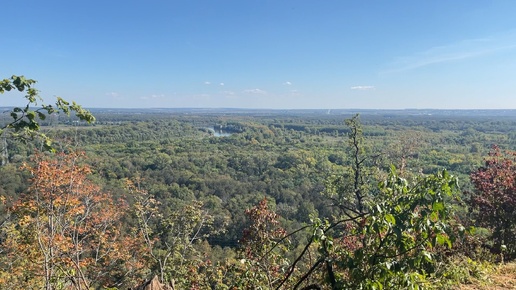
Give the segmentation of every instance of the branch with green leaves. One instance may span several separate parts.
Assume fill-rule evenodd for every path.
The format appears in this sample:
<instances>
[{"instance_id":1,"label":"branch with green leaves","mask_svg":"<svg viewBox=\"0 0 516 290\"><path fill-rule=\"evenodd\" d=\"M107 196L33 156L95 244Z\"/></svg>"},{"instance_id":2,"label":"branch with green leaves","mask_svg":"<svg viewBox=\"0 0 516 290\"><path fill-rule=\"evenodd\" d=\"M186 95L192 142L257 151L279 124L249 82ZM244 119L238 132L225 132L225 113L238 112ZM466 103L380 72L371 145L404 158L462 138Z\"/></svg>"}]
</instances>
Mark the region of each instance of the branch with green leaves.
<instances>
[{"instance_id":1,"label":"branch with green leaves","mask_svg":"<svg viewBox=\"0 0 516 290\"><path fill-rule=\"evenodd\" d=\"M95 117L87 110L83 108L78 104L74 102L71 103L57 96L56 104L44 104L38 90L34 88L36 81L32 79L28 79L23 76L18 76L14 75L9 78L0 81L0 95L6 92L17 91L24 94L26 106L14 107L10 112L11 120L0 127L0 135L10 132L11 136L19 140L26 141L38 137L44 140L43 147L48 150L53 150L52 145L52 140L43 133L40 132L40 123L47 118L48 115L62 113L68 116L73 112L76 117L83 121L90 123L95 122Z\"/></svg>"},{"instance_id":2,"label":"branch with green leaves","mask_svg":"<svg viewBox=\"0 0 516 290\"><path fill-rule=\"evenodd\" d=\"M396 168L392 167L390 175L378 185L381 194L364 204L366 212L352 216L345 216L330 223L327 219L313 219L311 236L302 251L293 262L277 289L281 288L293 275L294 270L310 248L315 247L318 253L316 262L302 267L308 269L296 280L294 290L305 283L322 287L326 285L333 289L377 289L398 288L408 283L421 283L425 276L431 274L440 257L436 247L452 248L453 234L449 225L453 217L449 201L457 189L457 179L444 171L423 177L410 183L397 175Z\"/></svg>"}]
</instances>

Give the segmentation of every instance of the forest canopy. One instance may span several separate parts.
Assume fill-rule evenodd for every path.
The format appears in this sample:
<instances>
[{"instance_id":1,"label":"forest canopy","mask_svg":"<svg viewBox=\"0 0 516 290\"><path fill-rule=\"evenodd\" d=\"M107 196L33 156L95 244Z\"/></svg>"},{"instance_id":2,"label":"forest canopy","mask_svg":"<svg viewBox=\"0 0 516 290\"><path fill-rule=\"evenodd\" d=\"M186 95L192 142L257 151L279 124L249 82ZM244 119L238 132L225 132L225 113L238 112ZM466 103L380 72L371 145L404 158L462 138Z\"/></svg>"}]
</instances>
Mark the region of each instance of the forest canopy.
<instances>
[{"instance_id":1,"label":"forest canopy","mask_svg":"<svg viewBox=\"0 0 516 290\"><path fill-rule=\"evenodd\" d=\"M183 110L133 112L94 111L96 122L79 124L61 118L52 124L38 118L38 133L52 139L56 153L38 152L36 142L20 142L16 135L4 135L7 162L0 167L2 273L0 277L2 288L38 285L43 288L84 289L106 287L122 289L135 286L156 275L161 283L184 289L242 289L260 287L267 289L360 289L448 287L483 275L481 264L514 259L514 247L506 237L514 232L514 224L498 227L498 220L513 220L502 211L508 204L485 204L484 194L497 194L491 199L508 201L513 195L511 174L516 137L512 131L516 118L504 116L452 115L408 115L403 112L378 112L358 115L345 111L329 115L321 111L264 112L260 111L198 112ZM10 119L4 119L4 129L15 130ZM508 178L495 184L487 184L494 176ZM25 120L29 111L21 110Z\"/></svg>"}]
</instances>

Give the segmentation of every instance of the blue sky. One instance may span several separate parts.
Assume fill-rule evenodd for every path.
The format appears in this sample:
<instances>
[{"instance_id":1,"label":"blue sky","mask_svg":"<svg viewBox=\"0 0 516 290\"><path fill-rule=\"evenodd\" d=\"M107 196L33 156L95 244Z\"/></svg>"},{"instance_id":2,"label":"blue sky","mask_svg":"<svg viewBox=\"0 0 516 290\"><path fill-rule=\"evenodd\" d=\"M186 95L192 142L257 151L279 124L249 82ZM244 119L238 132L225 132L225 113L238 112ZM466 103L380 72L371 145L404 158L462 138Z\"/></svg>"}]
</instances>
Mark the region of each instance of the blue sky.
<instances>
[{"instance_id":1,"label":"blue sky","mask_svg":"<svg viewBox=\"0 0 516 290\"><path fill-rule=\"evenodd\" d=\"M51 102L54 96L76 101L86 107L168 108L189 107L214 107L295 109L302 108L351 108L384 109L420 108L453 109L516 109L516 0L475 1L469 0L439 1L368 1L326 0L322 1L236 0L175 1L171 0L52 1L30 0L3 5L0 25L1 79L17 73L38 80L37 87L47 102ZM19 105L21 99L14 94L2 96L0 105Z\"/></svg>"}]
</instances>

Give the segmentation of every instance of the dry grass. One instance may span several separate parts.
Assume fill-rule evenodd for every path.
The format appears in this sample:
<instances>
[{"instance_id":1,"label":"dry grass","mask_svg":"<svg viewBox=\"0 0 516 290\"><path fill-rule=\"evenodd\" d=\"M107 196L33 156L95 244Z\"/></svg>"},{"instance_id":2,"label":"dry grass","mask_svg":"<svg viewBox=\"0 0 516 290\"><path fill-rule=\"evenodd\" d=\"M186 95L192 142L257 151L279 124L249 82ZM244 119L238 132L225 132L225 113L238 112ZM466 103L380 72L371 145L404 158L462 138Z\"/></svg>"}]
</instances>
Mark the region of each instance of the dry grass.
<instances>
[{"instance_id":1,"label":"dry grass","mask_svg":"<svg viewBox=\"0 0 516 290\"><path fill-rule=\"evenodd\" d=\"M472 281L474 283L468 284L463 284L457 289L464 290L489 290L516 289L516 263L510 263L506 264L497 266L495 270L490 274L487 281L482 281L478 280Z\"/></svg>"}]
</instances>

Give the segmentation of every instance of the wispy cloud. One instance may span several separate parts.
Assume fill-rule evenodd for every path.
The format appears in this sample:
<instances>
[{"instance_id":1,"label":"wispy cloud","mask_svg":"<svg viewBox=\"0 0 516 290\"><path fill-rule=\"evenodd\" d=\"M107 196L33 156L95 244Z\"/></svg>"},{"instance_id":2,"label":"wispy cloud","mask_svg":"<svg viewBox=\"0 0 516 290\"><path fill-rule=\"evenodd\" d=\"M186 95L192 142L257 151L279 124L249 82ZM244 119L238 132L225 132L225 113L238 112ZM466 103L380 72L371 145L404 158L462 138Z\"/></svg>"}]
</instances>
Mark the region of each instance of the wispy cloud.
<instances>
[{"instance_id":1,"label":"wispy cloud","mask_svg":"<svg viewBox=\"0 0 516 290\"><path fill-rule=\"evenodd\" d=\"M233 91L222 91L221 93L224 98L233 99L234 99L238 98L237 94Z\"/></svg>"},{"instance_id":2,"label":"wispy cloud","mask_svg":"<svg viewBox=\"0 0 516 290\"><path fill-rule=\"evenodd\" d=\"M349 88L352 90L374 90L375 88L374 86L366 85L367 86L361 85L357 86L353 86Z\"/></svg>"},{"instance_id":3,"label":"wispy cloud","mask_svg":"<svg viewBox=\"0 0 516 290\"><path fill-rule=\"evenodd\" d=\"M243 93L250 94L261 95L265 95L268 93L265 91L257 88L255 89L248 89L243 91Z\"/></svg>"},{"instance_id":4,"label":"wispy cloud","mask_svg":"<svg viewBox=\"0 0 516 290\"><path fill-rule=\"evenodd\" d=\"M119 93L115 92L108 92L110 93L106 93L105 95L113 98L118 98L120 97Z\"/></svg>"},{"instance_id":5,"label":"wispy cloud","mask_svg":"<svg viewBox=\"0 0 516 290\"><path fill-rule=\"evenodd\" d=\"M286 85L290 85L289 86L293 84L289 81L287 81L282 84Z\"/></svg>"},{"instance_id":6,"label":"wispy cloud","mask_svg":"<svg viewBox=\"0 0 516 290\"><path fill-rule=\"evenodd\" d=\"M162 94L158 94L160 95L152 94L154 95L140 97L140 99L145 100L160 99L166 97Z\"/></svg>"},{"instance_id":7,"label":"wispy cloud","mask_svg":"<svg viewBox=\"0 0 516 290\"><path fill-rule=\"evenodd\" d=\"M210 85L213 83L210 81L206 81L205 80L204 85ZM220 86L224 86L226 84L222 82L219 83Z\"/></svg>"},{"instance_id":8,"label":"wispy cloud","mask_svg":"<svg viewBox=\"0 0 516 290\"><path fill-rule=\"evenodd\" d=\"M469 39L456 42L441 46L436 46L420 52L415 53L411 55L398 58L382 73L390 73L401 72L420 68L426 66L474 58L492 54L499 52L516 48L516 32L512 31L486 38Z\"/></svg>"},{"instance_id":9,"label":"wispy cloud","mask_svg":"<svg viewBox=\"0 0 516 290\"><path fill-rule=\"evenodd\" d=\"M297 90L291 90L289 94L291 96L302 96L302 94Z\"/></svg>"}]
</instances>

